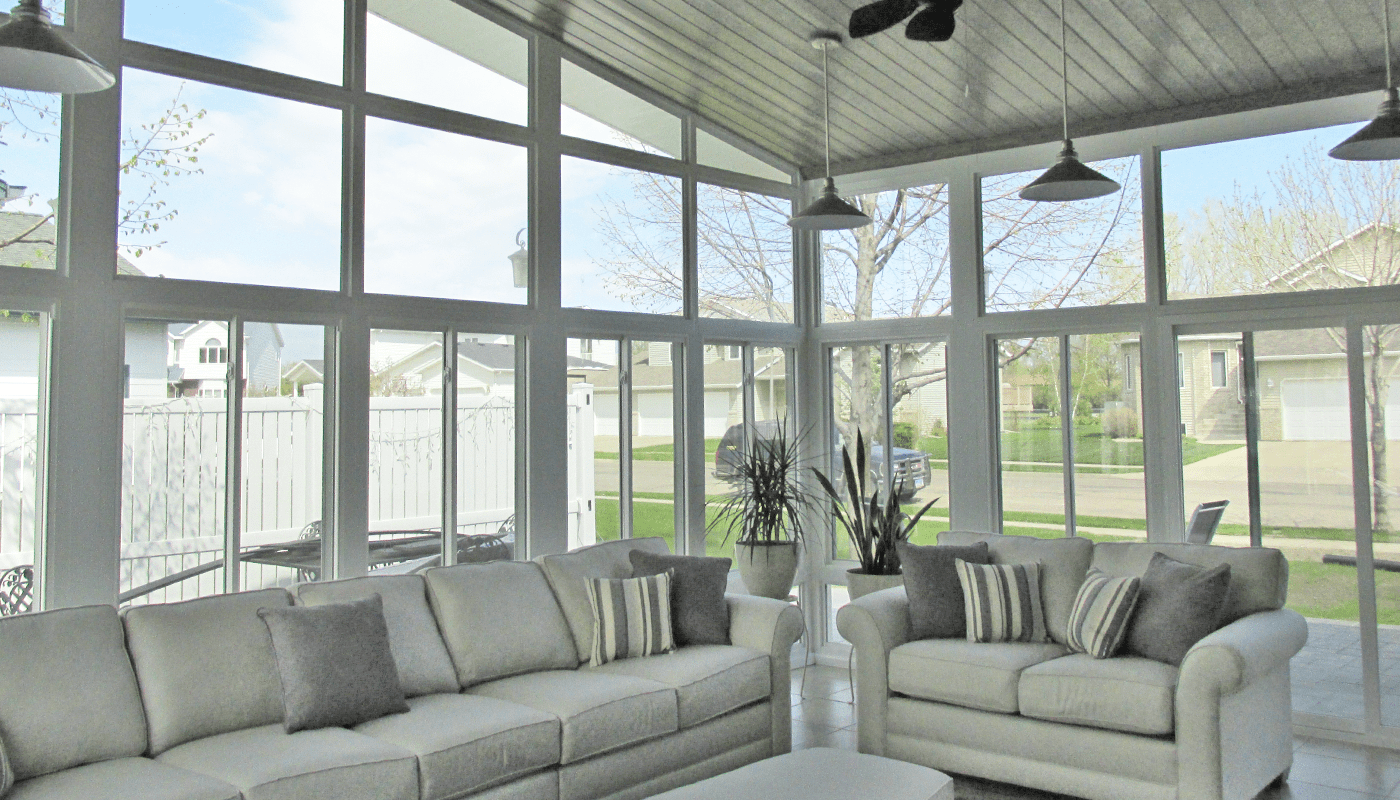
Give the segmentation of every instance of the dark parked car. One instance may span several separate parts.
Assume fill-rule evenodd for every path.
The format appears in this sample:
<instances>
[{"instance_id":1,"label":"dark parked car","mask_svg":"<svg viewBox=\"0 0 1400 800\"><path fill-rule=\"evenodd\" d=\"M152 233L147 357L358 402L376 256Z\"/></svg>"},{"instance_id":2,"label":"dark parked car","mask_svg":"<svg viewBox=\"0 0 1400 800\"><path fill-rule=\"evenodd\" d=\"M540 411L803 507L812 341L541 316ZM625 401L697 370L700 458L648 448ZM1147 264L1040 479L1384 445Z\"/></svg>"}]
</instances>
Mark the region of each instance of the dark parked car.
<instances>
[{"instance_id":1,"label":"dark parked car","mask_svg":"<svg viewBox=\"0 0 1400 800\"><path fill-rule=\"evenodd\" d=\"M900 502L911 502L916 493L927 484L930 468L928 455L921 451L905 448L895 447L893 485L897 488ZM733 480L744 436L744 425L741 423L730 427L721 439L715 455L715 476L724 480ZM885 465L884 447L876 443L871 448L868 466L871 474L869 480L873 481L883 476ZM755 422L755 431L758 439L770 439L776 435L780 422L772 420ZM841 469L841 446L839 442L834 449L831 465L838 490L842 490L844 483L844 475ZM820 465L825 473L828 465Z\"/></svg>"}]
</instances>

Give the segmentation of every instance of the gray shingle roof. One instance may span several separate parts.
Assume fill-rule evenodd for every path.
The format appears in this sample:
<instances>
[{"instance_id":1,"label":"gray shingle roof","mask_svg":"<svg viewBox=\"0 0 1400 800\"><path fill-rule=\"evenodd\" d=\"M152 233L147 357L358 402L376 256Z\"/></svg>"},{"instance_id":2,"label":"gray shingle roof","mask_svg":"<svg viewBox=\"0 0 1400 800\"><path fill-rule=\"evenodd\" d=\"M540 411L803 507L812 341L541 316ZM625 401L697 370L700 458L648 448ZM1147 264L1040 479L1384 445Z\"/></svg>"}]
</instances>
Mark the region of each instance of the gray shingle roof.
<instances>
[{"instance_id":1,"label":"gray shingle roof","mask_svg":"<svg viewBox=\"0 0 1400 800\"><path fill-rule=\"evenodd\" d=\"M56 252L57 231L51 214L40 214L24 212L0 211L0 242L13 242L0 248L0 266L52 269L56 267ZM124 257L117 253L117 274L145 275Z\"/></svg>"}]
</instances>

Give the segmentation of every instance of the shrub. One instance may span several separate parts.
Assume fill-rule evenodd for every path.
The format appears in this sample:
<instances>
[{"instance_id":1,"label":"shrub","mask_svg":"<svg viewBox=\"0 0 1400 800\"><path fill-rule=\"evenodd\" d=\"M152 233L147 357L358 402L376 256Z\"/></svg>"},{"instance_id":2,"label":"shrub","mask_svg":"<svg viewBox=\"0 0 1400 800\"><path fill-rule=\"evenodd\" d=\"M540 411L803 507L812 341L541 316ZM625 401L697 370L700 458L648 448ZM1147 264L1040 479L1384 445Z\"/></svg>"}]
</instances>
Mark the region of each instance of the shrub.
<instances>
[{"instance_id":1,"label":"shrub","mask_svg":"<svg viewBox=\"0 0 1400 800\"><path fill-rule=\"evenodd\" d=\"M896 447L905 448L912 448L915 446L916 434L916 426L910 422L896 422L893 426L894 443Z\"/></svg>"},{"instance_id":2,"label":"shrub","mask_svg":"<svg viewBox=\"0 0 1400 800\"><path fill-rule=\"evenodd\" d=\"M1139 420L1136 412L1132 409L1124 407L1106 409L1100 418L1104 435L1117 439L1124 438L1140 438Z\"/></svg>"}]
</instances>

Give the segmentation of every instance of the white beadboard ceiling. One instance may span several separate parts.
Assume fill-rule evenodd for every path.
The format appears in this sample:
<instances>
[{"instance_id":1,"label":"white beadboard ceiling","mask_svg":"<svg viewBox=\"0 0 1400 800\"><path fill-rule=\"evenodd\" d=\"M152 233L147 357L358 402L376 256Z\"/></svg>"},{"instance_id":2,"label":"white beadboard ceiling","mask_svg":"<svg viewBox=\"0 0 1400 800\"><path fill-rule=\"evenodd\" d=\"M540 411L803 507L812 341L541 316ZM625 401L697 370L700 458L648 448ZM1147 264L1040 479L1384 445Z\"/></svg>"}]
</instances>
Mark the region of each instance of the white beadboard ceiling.
<instances>
[{"instance_id":1,"label":"white beadboard ceiling","mask_svg":"<svg viewBox=\"0 0 1400 800\"><path fill-rule=\"evenodd\" d=\"M1092 0L1068 0L1071 135L1080 136L1373 90L1380 102L1384 79L1380 7L1372 0ZM816 30L843 30L858 0L486 0L499 9L572 46L755 145L801 166L807 178L822 172L820 53L807 43ZM957 14L957 31L949 43L920 43L904 39L902 25L831 52L832 156L838 174L1060 139L1058 0L967 0Z\"/></svg>"}]
</instances>

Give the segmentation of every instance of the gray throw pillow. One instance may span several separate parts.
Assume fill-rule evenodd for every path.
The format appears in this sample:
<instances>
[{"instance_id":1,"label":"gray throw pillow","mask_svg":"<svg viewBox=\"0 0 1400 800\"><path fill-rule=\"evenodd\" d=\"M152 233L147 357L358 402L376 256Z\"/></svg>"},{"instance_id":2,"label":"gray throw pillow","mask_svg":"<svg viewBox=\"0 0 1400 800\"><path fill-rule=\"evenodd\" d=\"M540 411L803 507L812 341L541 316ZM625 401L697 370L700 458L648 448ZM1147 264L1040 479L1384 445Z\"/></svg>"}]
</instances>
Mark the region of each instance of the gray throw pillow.
<instances>
[{"instance_id":1,"label":"gray throw pillow","mask_svg":"<svg viewBox=\"0 0 1400 800\"><path fill-rule=\"evenodd\" d=\"M258 609L270 633L283 691L285 732L334 726L349 726L408 710L390 647L380 594L373 594L364 599L324 605Z\"/></svg>"},{"instance_id":2,"label":"gray throw pillow","mask_svg":"<svg viewBox=\"0 0 1400 800\"><path fill-rule=\"evenodd\" d=\"M0 738L0 797L5 796L13 786L14 782L14 772L4 746L3 738Z\"/></svg>"},{"instance_id":3,"label":"gray throw pillow","mask_svg":"<svg viewBox=\"0 0 1400 800\"><path fill-rule=\"evenodd\" d=\"M1141 580L1136 609L1129 626L1124 652L1179 666L1192 645L1218 628L1230 591L1230 564L1222 564L1210 569L1181 562L1158 552L1153 555Z\"/></svg>"},{"instance_id":4,"label":"gray throw pillow","mask_svg":"<svg viewBox=\"0 0 1400 800\"><path fill-rule=\"evenodd\" d=\"M901 542L896 545L909 602L910 640L937 638L964 638L967 634L964 593L954 561L959 560L974 564L990 564L987 542L963 546L950 545L922 546Z\"/></svg>"},{"instance_id":5,"label":"gray throw pillow","mask_svg":"<svg viewBox=\"0 0 1400 800\"><path fill-rule=\"evenodd\" d=\"M729 612L725 591L732 562L730 558L673 555L634 550L629 554L635 577L651 576L674 570L671 600L675 642L677 646L708 644L730 645Z\"/></svg>"}]
</instances>

